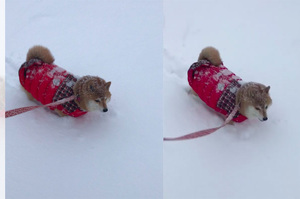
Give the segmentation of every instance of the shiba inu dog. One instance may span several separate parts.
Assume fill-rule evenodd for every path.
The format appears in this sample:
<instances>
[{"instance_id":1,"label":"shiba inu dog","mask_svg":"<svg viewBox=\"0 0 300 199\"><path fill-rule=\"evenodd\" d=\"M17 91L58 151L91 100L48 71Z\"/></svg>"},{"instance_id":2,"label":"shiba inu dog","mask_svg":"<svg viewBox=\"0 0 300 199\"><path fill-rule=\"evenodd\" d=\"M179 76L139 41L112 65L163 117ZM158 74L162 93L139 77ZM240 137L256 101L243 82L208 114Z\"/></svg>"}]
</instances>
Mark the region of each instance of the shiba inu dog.
<instances>
[{"instance_id":1,"label":"shiba inu dog","mask_svg":"<svg viewBox=\"0 0 300 199\"><path fill-rule=\"evenodd\" d=\"M95 76L86 76L78 78L65 70L53 64L54 58L51 53L46 47L40 46L35 46L30 48L27 54L26 62L19 68L19 76L20 82L28 96L31 100L35 99L43 104L47 104L75 95L75 99L69 102L50 108L50 109L54 110L61 116L69 115L75 117L81 116L89 111L100 110L104 112L108 111L107 104L111 97L109 89L111 85L111 82L107 82L102 78Z\"/></svg>"},{"instance_id":2,"label":"shiba inu dog","mask_svg":"<svg viewBox=\"0 0 300 199\"><path fill-rule=\"evenodd\" d=\"M261 121L265 121L268 119L267 112L268 107L272 104L272 100L269 94L270 86L266 86L262 84L253 82L243 82L241 78L237 76L226 68L223 64L218 50L212 47L205 47L199 55L198 61L192 65L188 71L188 80L194 94L198 95L207 105L225 116L229 115L236 105L239 107L238 113L234 116L233 121L238 122L242 122L248 118L257 118Z\"/></svg>"},{"instance_id":3,"label":"shiba inu dog","mask_svg":"<svg viewBox=\"0 0 300 199\"><path fill-rule=\"evenodd\" d=\"M246 117L250 119L253 118L257 118L261 121L266 121L268 118L267 114L267 110L272 103L272 100L269 94L270 86L266 86L262 84L253 82L250 82L242 84L241 88L237 91L236 98L236 104L238 104L240 108L239 110L241 114L246 116Z\"/></svg>"}]
</instances>

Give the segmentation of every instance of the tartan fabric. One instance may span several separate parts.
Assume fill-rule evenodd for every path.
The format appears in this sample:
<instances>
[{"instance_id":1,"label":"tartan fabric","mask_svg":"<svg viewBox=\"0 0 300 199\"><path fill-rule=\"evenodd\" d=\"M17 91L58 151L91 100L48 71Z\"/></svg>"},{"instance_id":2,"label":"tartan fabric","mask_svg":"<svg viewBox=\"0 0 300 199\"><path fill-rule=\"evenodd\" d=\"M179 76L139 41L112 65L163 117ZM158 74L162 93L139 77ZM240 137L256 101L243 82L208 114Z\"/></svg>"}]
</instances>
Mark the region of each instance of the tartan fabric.
<instances>
[{"instance_id":1,"label":"tartan fabric","mask_svg":"<svg viewBox=\"0 0 300 199\"><path fill-rule=\"evenodd\" d=\"M42 61L39 59L33 59L29 60L29 61L24 63L21 67L25 67L25 68L34 64L38 65L42 65Z\"/></svg>"},{"instance_id":2,"label":"tartan fabric","mask_svg":"<svg viewBox=\"0 0 300 199\"><path fill-rule=\"evenodd\" d=\"M75 77L65 70L56 65L46 63L38 59L32 59L22 65L19 70L19 79L21 84L24 88L27 91L38 101L45 105L67 97L73 95L73 91L72 89L74 84L77 80ZM82 115L87 113L78 107L74 100L73 101L58 105L49 107L51 110L58 109L63 113L70 116L74 117L78 117Z\"/></svg>"},{"instance_id":3,"label":"tartan fabric","mask_svg":"<svg viewBox=\"0 0 300 199\"><path fill-rule=\"evenodd\" d=\"M73 75L69 74L61 84L57 90L57 91L53 99L53 102L69 97L73 95L74 95L73 88L74 85L77 80ZM78 109L80 109L73 99L72 101L64 103L62 105L67 112L72 113Z\"/></svg>"},{"instance_id":4,"label":"tartan fabric","mask_svg":"<svg viewBox=\"0 0 300 199\"><path fill-rule=\"evenodd\" d=\"M42 61L39 59L32 59L30 60L29 61L22 64L19 70L20 73L21 70L25 73L23 74L25 78L28 67L33 65L40 66L42 65ZM21 85L23 83L25 82L21 82ZM21 81L21 79L19 80Z\"/></svg>"},{"instance_id":5,"label":"tartan fabric","mask_svg":"<svg viewBox=\"0 0 300 199\"><path fill-rule=\"evenodd\" d=\"M188 77L188 82L191 87L200 98L204 102L211 108L220 113L226 116L234 109L235 105L235 94L239 85L238 81L242 79L231 72L222 64L220 66L216 66L212 65L209 61L205 60L200 60L197 62L192 64L187 73ZM233 119L233 121L238 122L242 122L247 119L247 118L239 113L237 113Z\"/></svg>"},{"instance_id":6,"label":"tartan fabric","mask_svg":"<svg viewBox=\"0 0 300 199\"><path fill-rule=\"evenodd\" d=\"M199 60L199 61L192 64L190 68L190 70L194 70L198 67L202 66L209 67L210 66L210 62L206 60Z\"/></svg>"},{"instance_id":7,"label":"tartan fabric","mask_svg":"<svg viewBox=\"0 0 300 199\"><path fill-rule=\"evenodd\" d=\"M232 112L235 106L236 98L236 94L237 90L241 87L241 85L238 81L234 80L227 86L227 87L224 91L219 100L217 104L217 107L224 110L229 114ZM237 118L240 114L238 111L234 116L233 118Z\"/></svg>"}]
</instances>

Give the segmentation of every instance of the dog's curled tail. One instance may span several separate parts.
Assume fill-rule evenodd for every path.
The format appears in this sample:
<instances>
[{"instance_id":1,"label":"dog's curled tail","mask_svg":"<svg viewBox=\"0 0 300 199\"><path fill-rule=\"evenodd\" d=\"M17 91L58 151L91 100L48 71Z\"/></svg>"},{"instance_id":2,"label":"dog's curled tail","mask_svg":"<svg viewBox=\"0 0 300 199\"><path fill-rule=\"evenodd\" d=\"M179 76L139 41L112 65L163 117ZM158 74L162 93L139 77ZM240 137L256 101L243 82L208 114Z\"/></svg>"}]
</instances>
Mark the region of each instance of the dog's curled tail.
<instances>
[{"instance_id":1,"label":"dog's curled tail","mask_svg":"<svg viewBox=\"0 0 300 199\"><path fill-rule=\"evenodd\" d=\"M223 63L222 62L219 52L216 48L212 47L208 47L204 48L201 52L199 56L198 61L203 60L207 60L211 62L214 66L218 66Z\"/></svg>"},{"instance_id":2,"label":"dog's curled tail","mask_svg":"<svg viewBox=\"0 0 300 199\"><path fill-rule=\"evenodd\" d=\"M54 62L54 58L49 49L45 47L39 45L35 45L37 46L34 46L28 50L27 56L26 60L27 62L32 59L39 59L46 63L51 64Z\"/></svg>"}]
</instances>

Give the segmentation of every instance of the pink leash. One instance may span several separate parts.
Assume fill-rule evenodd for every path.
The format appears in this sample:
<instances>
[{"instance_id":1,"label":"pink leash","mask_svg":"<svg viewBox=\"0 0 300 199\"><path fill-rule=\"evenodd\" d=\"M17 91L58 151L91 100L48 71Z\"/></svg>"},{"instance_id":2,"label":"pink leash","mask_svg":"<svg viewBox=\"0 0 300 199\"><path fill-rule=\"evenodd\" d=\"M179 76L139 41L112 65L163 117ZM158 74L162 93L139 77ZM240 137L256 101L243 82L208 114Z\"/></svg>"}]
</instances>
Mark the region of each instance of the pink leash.
<instances>
[{"instance_id":1,"label":"pink leash","mask_svg":"<svg viewBox=\"0 0 300 199\"><path fill-rule=\"evenodd\" d=\"M67 102L71 101L75 99L74 95L67 98L62 99L55 102L44 105L32 106L24 107L11 110L5 112L5 118L11 117L16 115L24 113L38 108L45 107L56 106L64 103Z\"/></svg>"},{"instance_id":2,"label":"pink leash","mask_svg":"<svg viewBox=\"0 0 300 199\"><path fill-rule=\"evenodd\" d=\"M185 140L192 139L204 136L212 133L223 127L227 124L232 120L234 116L237 112L239 108L240 107L236 106L235 107L228 117L226 119L224 123L220 126L215 128L207 129L199 131L182 136L174 138L165 138L162 140L167 141L174 141Z\"/></svg>"}]
</instances>

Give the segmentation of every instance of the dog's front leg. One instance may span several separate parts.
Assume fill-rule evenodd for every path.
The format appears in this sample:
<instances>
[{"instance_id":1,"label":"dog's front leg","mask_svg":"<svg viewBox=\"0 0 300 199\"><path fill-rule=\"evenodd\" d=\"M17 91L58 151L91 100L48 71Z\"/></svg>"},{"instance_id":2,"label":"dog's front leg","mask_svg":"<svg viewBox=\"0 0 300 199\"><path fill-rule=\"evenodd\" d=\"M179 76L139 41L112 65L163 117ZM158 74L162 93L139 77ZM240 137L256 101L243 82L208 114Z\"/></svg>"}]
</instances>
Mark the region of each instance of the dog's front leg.
<instances>
[{"instance_id":1,"label":"dog's front leg","mask_svg":"<svg viewBox=\"0 0 300 199\"><path fill-rule=\"evenodd\" d=\"M65 114L61 111L57 109L53 110L61 117L68 116Z\"/></svg>"}]
</instances>

